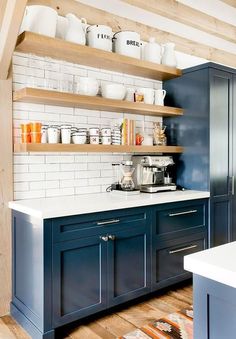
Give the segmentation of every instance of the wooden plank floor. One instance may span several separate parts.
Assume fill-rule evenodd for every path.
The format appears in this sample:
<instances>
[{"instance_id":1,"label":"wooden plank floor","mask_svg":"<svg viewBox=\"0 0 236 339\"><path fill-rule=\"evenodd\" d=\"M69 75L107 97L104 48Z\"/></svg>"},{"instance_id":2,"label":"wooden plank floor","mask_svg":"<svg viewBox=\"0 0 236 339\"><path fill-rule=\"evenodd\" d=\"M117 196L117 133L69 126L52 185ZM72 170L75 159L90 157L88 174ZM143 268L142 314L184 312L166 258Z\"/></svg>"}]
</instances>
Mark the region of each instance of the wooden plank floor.
<instances>
[{"instance_id":1,"label":"wooden plank floor","mask_svg":"<svg viewBox=\"0 0 236 339\"><path fill-rule=\"evenodd\" d=\"M84 324L76 328L68 330L61 338L72 339L114 339L127 333L139 327L163 316L189 306L192 304L192 285L183 285L181 286L160 292L155 296L140 303L130 306L111 314L102 317L96 318L92 321ZM30 338L20 326L9 316L0 317L0 339L28 339Z\"/></svg>"}]
</instances>

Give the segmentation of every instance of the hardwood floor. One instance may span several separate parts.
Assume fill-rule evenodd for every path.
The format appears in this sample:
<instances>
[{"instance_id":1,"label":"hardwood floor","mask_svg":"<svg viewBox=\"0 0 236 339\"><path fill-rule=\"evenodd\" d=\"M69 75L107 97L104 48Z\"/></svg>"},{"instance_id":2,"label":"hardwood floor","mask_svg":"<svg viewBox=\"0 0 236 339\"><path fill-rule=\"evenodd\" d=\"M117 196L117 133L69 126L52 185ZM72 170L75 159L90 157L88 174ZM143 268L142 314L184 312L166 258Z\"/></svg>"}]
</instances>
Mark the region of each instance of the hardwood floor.
<instances>
[{"instance_id":1,"label":"hardwood floor","mask_svg":"<svg viewBox=\"0 0 236 339\"><path fill-rule=\"evenodd\" d=\"M163 316L189 306L192 304L192 285L184 285L176 287L158 293L153 297L144 301L102 317L96 318L89 322L83 324L76 328L68 330L63 334L62 338L71 339L114 339L131 331ZM9 316L0 317L0 339L28 339L30 338L22 328Z\"/></svg>"}]
</instances>

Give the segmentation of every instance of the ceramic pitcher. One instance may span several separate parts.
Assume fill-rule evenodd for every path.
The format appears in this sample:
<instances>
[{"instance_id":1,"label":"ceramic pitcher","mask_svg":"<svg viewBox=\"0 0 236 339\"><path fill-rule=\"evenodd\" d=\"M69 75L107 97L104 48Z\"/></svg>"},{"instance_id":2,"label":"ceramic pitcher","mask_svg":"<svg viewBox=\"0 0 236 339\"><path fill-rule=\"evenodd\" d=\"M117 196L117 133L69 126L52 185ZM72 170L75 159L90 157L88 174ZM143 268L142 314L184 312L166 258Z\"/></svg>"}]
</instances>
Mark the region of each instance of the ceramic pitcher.
<instances>
[{"instance_id":1,"label":"ceramic pitcher","mask_svg":"<svg viewBox=\"0 0 236 339\"><path fill-rule=\"evenodd\" d=\"M85 31L87 22L85 18L83 18L79 19L78 17L71 13L70 13L66 15L66 17L68 21L68 27L67 31L65 35L65 40L83 45L85 45L86 41Z\"/></svg>"},{"instance_id":2,"label":"ceramic pitcher","mask_svg":"<svg viewBox=\"0 0 236 339\"><path fill-rule=\"evenodd\" d=\"M52 8L48 6L34 5L30 5L32 6L27 6L25 12L21 27L19 33L22 33L24 31L29 31L51 37L55 37L56 32L57 16L57 12Z\"/></svg>"},{"instance_id":3,"label":"ceramic pitcher","mask_svg":"<svg viewBox=\"0 0 236 339\"><path fill-rule=\"evenodd\" d=\"M162 64L172 67L176 67L177 66L177 62L175 53L174 48L175 48L175 44L173 43L167 43L163 45L162 44L163 49L164 49L162 57Z\"/></svg>"}]
</instances>

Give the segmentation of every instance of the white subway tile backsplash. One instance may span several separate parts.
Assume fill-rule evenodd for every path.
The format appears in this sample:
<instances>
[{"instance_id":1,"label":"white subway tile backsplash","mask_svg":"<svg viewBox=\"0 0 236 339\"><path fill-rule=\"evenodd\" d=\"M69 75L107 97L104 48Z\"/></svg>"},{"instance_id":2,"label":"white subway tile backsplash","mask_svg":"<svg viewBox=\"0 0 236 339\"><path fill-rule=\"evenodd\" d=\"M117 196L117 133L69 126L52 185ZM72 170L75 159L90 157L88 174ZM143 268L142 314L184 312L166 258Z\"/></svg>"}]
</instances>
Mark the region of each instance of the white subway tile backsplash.
<instances>
[{"instance_id":1,"label":"white subway tile backsplash","mask_svg":"<svg viewBox=\"0 0 236 339\"><path fill-rule=\"evenodd\" d=\"M25 172L21 173L15 173L14 176L14 182L25 182L36 181L40 181L40 180L44 181L45 177L45 173L32 173Z\"/></svg>"},{"instance_id":2,"label":"white subway tile backsplash","mask_svg":"<svg viewBox=\"0 0 236 339\"><path fill-rule=\"evenodd\" d=\"M27 182L18 182L20 183L15 183L14 186L14 190L17 192L28 191L29 189L29 183ZM43 183L41 182L40 182L41 184Z\"/></svg>"},{"instance_id":3,"label":"white subway tile backsplash","mask_svg":"<svg viewBox=\"0 0 236 339\"><path fill-rule=\"evenodd\" d=\"M37 198L44 198L45 196L45 190L34 190L36 191L19 192L14 192L14 200L28 199Z\"/></svg>"},{"instance_id":4,"label":"white subway tile backsplash","mask_svg":"<svg viewBox=\"0 0 236 339\"><path fill-rule=\"evenodd\" d=\"M45 112L48 113L66 114L73 115L74 109L70 107L54 106L49 105L45 105Z\"/></svg>"},{"instance_id":5,"label":"white subway tile backsplash","mask_svg":"<svg viewBox=\"0 0 236 339\"><path fill-rule=\"evenodd\" d=\"M85 187L76 187L75 190L75 194L79 195L82 194L98 193L102 192L101 191L101 186L89 186Z\"/></svg>"},{"instance_id":6,"label":"white subway tile backsplash","mask_svg":"<svg viewBox=\"0 0 236 339\"><path fill-rule=\"evenodd\" d=\"M60 188L58 189L50 189L46 190L46 197L61 196L75 195L74 194L75 191L74 188Z\"/></svg>"},{"instance_id":7,"label":"white subway tile backsplash","mask_svg":"<svg viewBox=\"0 0 236 339\"><path fill-rule=\"evenodd\" d=\"M130 154L90 153L31 153L14 154L14 189L15 199L30 199L44 197L105 192L107 187L112 183L113 178L112 163L132 158ZM148 87L157 89L162 88L162 82L142 78L116 72L89 67L51 59L16 52L13 57L13 88L17 89L30 85L44 87L50 84L55 89L60 89L64 80L78 82L81 77L90 76L98 79L99 83L111 81L124 84L128 87ZM73 124L77 127L109 127L121 122L123 117L136 120L136 125L140 130L144 123L148 132L152 134L153 122L162 121L162 118L115 112L102 111L49 105L25 103L13 103L14 125L14 137L18 142L20 138L20 124L30 121L38 121L49 124Z\"/></svg>"},{"instance_id":8,"label":"white subway tile backsplash","mask_svg":"<svg viewBox=\"0 0 236 339\"><path fill-rule=\"evenodd\" d=\"M74 172L72 171L65 172L59 171L61 172L51 172L45 173L45 179L47 180L51 180L68 179L73 179L74 177Z\"/></svg>"},{"instance_id":9,"label":"white subway tile backsplash","mask_svg":"<svg viewBox=\"0 0 236 339\"><path fill-rule=\"evenodd\" d=\"M29 171L29 166L27 165L22 164L24 165L22 165L14 164L14 173L18 173L27 172Z\"/></svg>"},{"instance_id":10,"label":"white subway tile backsplash","mask_svg":"<svg viewBox=\"0 0 236 339\"><path fill-rule=\"evenodd\" d=\"M29 165L29 172L33 173L36 172L53 172L57 171L56 172L60 170L60 165L58 164L31 164L33 165Z\"/></svg>"}]
</instances>

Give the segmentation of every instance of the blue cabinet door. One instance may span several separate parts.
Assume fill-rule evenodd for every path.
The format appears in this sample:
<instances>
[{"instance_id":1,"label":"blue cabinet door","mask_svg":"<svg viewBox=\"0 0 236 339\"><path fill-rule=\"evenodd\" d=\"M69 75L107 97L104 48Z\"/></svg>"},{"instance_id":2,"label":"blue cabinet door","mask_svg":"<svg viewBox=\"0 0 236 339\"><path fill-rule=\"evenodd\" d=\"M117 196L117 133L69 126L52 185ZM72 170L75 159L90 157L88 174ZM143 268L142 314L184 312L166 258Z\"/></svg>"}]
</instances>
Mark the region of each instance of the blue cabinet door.
<instances>
[{"instance_id":1,"label":"blue cabinet door","mask_svg":"<svg viewBox=\"0 0 236 339\"><path fill-rule=\"evenodd\" d=\"M217 246L231 241L231 201L232 197L231 193L232 163L232 81L233 75L227 72L211 69L210 72L210 141L210 183L211 199L210 208L211 212L210 233L210 241L212 246Z\"/></svg>"},{"instance_id":2,"label":"blue cabinet door","mask_svg":"<svg viewBox=\"0 0 236 339\"><path fill-rule=\"evenodd\" d=\"M56 244L53 247L53 323L55 327L68 323L86 316L97 312L106 308L106 251L107 247L106 242L102 241L99 235Z\"/></svg>"},{"instance_id":3,"label":"blue cabinet door","mask_svg":"<svg viewBox=\"0 0 236 339\"><path fill-rule=\"evenodd\" d=\"M148 293L150 290L151 281L150 274L150 234L151 228L149 224L143 226L139 226L121 231L117 231L110 235L110 239L107 244L108 244L108 301L109 307L122 303Z\"/></svg>"}]
</instances>

